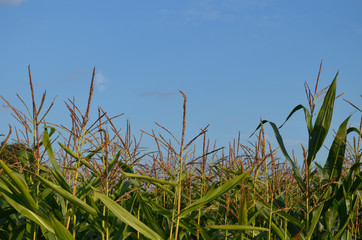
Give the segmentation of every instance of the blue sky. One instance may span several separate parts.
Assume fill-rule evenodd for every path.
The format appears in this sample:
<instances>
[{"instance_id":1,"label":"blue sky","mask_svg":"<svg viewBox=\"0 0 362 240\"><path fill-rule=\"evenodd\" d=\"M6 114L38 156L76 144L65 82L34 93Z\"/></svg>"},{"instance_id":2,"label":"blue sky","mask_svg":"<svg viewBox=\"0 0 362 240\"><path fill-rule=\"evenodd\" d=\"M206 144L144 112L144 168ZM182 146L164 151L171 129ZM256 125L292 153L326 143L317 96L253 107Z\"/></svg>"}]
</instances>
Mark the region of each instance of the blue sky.
<instances>
[{"instance_id":1,"label":"blue sky","mask_svg":"<svg viewBox=\"0 0 362 240\"><path fill-rule=\"evenodd\" d=\"M293 107L301 103L307 105L303 85L306 80L313 87L321 59L324 60L320 83L323 87L330 83L338 70L340 71L337 86L338 93L345 92L344 98L361 107L362 71L362 1L335 1L228 0L220 1L207 0L179 1L81 1L29 0L0 0L0 67L2 88L0 94L21 109L21 104L16 98L16 92L30 103L27 67L30 63L38 102L43 91L47 89L48 103L57 95L55 107L47 120L67 125L69 121L64 101L74 96L83 111L86 105L92 70L96 66L96 87L92 107L93 114L99 105L110 115L125 113L117 122L124 128L126 119L130 119L134 135L138 135L140 129L147 131L154 129L159 130L153 122L158 122L180 137L182 116L182 97L177 90L182 90L188 97L187 120L187 138L191 139L200 129L210 124L208 136L212 141L217 140L219 146L224 146L241 132L242 142L254 141L248 138L262 118L281 124ZM289 148L299 148L299 143L306 143L306 129L302 113L298 113L281 131ZM355 109L341 99L337 103L332 127L336 128ZM13 123L9 111L4 108L0 109L0 133L7 133L7 123ZM361 116L357 112L350 122L357 127ZM272 136L272 130L268 128L268 135Z\"/></svg>"}]
</instances>

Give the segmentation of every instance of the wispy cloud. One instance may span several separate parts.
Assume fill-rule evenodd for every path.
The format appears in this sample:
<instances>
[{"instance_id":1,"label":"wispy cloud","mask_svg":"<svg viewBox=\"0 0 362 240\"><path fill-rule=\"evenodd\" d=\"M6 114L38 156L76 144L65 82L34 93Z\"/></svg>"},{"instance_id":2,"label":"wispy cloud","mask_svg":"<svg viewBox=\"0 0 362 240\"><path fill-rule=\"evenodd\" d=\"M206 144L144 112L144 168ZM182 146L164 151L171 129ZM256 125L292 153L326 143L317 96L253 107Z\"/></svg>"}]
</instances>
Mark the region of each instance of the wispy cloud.
<instances>
[{"instance_id":1,"label":"wispy cloud","mask_svg":"<svg viewBox=\"0 0 362 240\"><path fill-rule=\"evenodd\" d=\"M18 5L26 1L27 0L0 0L0 5Z\"/></svg>"},{"instance_id":2,"label":"wispy cloud","mask_svg":"<svg viewBox=\"0 0 362 240\"><path fill-rule=\"evenodd\" d=\"M103 74L99 72L100 73L96 73L95 78L95 82L96 86L99 91L104 91L105 89L106 78L105 78Z\"/></svg>"},{"instance_id":3,"label":"wispy cloud","mask_svg":"<svg viewBox=\"0 0 362 240\"><path fill-rule=\"evenodd\" d=\"M148 92L144 92L139 94L140 97L154 97L159 98L166 101L170 99L173 96L177 94L177 92L164 92L154 91L150 91Z\"/></svg>"}]
</instances>

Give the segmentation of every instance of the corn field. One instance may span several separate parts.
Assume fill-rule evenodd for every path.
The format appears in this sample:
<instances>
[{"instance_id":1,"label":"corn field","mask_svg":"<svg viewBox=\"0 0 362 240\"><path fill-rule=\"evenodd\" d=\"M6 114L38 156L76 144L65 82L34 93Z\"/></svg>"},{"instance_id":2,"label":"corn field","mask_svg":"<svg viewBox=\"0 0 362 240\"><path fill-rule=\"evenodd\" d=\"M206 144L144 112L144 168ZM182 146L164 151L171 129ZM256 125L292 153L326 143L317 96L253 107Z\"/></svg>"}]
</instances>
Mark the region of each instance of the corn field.
<instances>
[{"instance_id":1,"label":"corn field","mask_svg":"<svg viewBox=\"0 0 362 240\"><path fill-rule=\"evenodd\" d=\"M184 100L180 122L181 139L177 139L166 127L158 125L159 132L141 132L155 141L156 148L146 152L141 145L141 140L132 136L130 123L120 130L115 123L121 116L109 116L101 107L97 109L95 121L90 121L91 105L95 68L93 72L86 111L82 114L74 100L69 99L65 104L71 120L70 126L47 122L46 117L54 102L47 107L45 92L40 103L36 104L31 73L29 66L29 79L32 102L27 105L19 95L24 112L1 96L4 103L21 127L9 127L9 132L1 146L0 159L0 239L85 239L89 240L128 239L223 239L227 240L238 239L334 239L362 239L362 212L361 137L362 119L359 126L349 126L350 115L346 117L334 134L330 128L336 98L337 74L328 87L318 90L319 74L314 89L305 84L308 106L298 105L287 115L285 122L280 125L265 119L255 123L256 130L251 137L254 141L248 145L241 144L240 137L230 143L228 148L216 148L207 138L208 127L201 129L199 134L190 140L185 139L187 104L187 96L180 90L180 95ZM295 157L288 152L279 131L295 113L302 110L308 133L307 146L302 146L302 156ZM323 146L328 133L334 137L323 166L314 161ZM273 133L278 145L274 146L267 140L265 131ZM361 115L361 109L350 103L357 113ZM11 144L9 135L15 135L17 140ZM195 139L201 139L201 146L196 145Z\"/></svg>"}]
</instances>

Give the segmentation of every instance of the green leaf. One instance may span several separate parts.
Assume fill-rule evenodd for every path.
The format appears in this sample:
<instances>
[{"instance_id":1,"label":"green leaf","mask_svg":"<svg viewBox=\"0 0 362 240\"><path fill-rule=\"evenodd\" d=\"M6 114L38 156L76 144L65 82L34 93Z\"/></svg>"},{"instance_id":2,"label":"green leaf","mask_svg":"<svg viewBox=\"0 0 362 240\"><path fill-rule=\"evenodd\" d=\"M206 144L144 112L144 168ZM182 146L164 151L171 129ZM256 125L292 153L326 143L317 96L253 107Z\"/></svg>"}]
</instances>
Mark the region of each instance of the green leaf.
<instances>
[{"instance_id":1,"label":"green leaf","mask_svg":"<svg viewBox=\"0 0 362 240\"><path fill-rule=\"evenodd\" d=\"M350 221L350 220L354 214L355 212L356 198L355 198L352 205L354 206L351 210L349 214L347 219L343 222L341 222L337 233L332 239L332 240L336 240L340 239L340 237L343 233L348 225L348 224Z\"/></svg>"},{"instance_id":2,"label":"green leaf","mask_svg":"<svg viewBox=\"0 0 362 240\"><path fill-rule=\"evenodd\" d=\"M242 200L241 205L238 210L238 222L239 226L247 226L248 224L248 216L247 199L247 189L245 189ZM240 231L240 238L243 240L245 236L243 231Z\"/></svg>"},{"instance_id":3,"label":"green leaf","mask_svg":"<svg viewBox=\"0 0 362 240\"><path fill-rule=\"evenodd\" d=\"M239 225L247 225L248 221L248 216L247 199L247 190L245 190L241 204L241 206L239 208L239 212L238 221Z\"/></svg>"},{"instance_id":4,"label":"green leaf","mask_svg":"<svg viewBox=\"0 0 362 240\"><path fill-rule=\"evenodd\" d=\"M361 186L362 178L359 171L361 163L356 163L352 165L352 166L349 170L347 175L343 180L343 184L345 193L344 194L345 197L350 196L352 196L359 187ZM339 196L343 196L342 194L338 194ZM340 191L343 190L343 188L340 188Z\"/></svg>"},{"instance_id":5,"label":"green leaf","mask_svg":"<svg viewBox=\"0 0 362 240\"><path fill-rule=\"evenodd\" d=\"M81 163L88 167L90 170L94 171L94 167L87 161L85 160L76 153L74 152L70 149L61 143L58 143L68 154L79 161L81 161Z\"/></svg>"},{"instance_id":6,"label":"green leaf","mask_svg":"<svg viewBox=\"0 0 362 240\"><path fill-rule=\"evenodd\" d=\"M45 148L51 162L53 167L56 172L61 172L60 168L57 162L53 152L49 136L47 128L46 127L43 133L43 144Z\"/></svg>"},{"instance_id":7,"label":"green leaf","mask_svg":"<svg viewBox=\"0 0 362 240\"><path fill-rule=\"evenodd\" d=\"M180 219L189 213L201 207L211 201L217 198L236 186L237 185L245 178L248 177L251 170L250 170L246 172L233 178L222 185L213 190L209 191L206 195L197 200L182 210L179 216L180 216Z\"/></svg>"},{"instance_id":8,"label":"green leaf","mask_svg":"<svg viewBox=\"0 0 362 240\"><path fill-rule=\"evenodd\" d=\"M325 224L325 228L330 231L331 231L332 228L336 226L338 217L338 202L334 199L333 199L331 204L330 204L329 208L324 211L323 212L323 219Z\"/></svg>"},{"instance_id":9,"label":"green leaf","mask_svg":"<svg viewBox=\"0 0 362 240\"><path fill-rule=\"evenodd\" d=\"M94 215L94 216L98 216L99 214L98 209L95 209L90 206L78 198L74 196L69 192L65 190L53 183L42 177L38 175L39 180L45 185L57 192L59 194L70 202L74 204L76 206L82 209L88 213Z\"/></svg>"},{"instance_id":10,"label":"green leaf","mask_svg":"<svg viewBox=\"0 0 362 240\"><path fill-rule=\"evenodd\" d=\"M111 160L108 165L108 170L110 173L113 167L114 167L115 163L117 163L118 160L120 156L121 152L121 150L117 152ZM104 172L105 174L105 169Z\"/></svg>"},{"instance_id":11,"label":"green leaf","mask_svg":"<svg viewBox=\"0 0 362 240\"><path fill-rule=\"evenodd\" d=\"M210 240L212 239L207 233L204 229L204 228L199 225L196 222L195 224L193 220L192 222L193 224L199 232L202 238L200 239L206 240Z\"/></svg>"},{"instance_id":12,"label":"green leaf","mask_svg":"<svg viewBox=\"0 0 362 240\"><path fill-rule=\"evenodd\" d=\"M302 105L301 104L297 106L291 111L291 112L288 116L285 121L279 128L281 128L288 120L294 113L301 109L303 109L304 110L305 118L309 135L310 136L312 132L313 129L312 118L308 109Z\"/></svg>"},{"instance_id":13,"label":"green leaf","mask_svg":"<svg viewBox=\"0 0 362 240\"><path fill-rule=\"evenodd\" d=\"M28 187L22 182L10 168L8 168L6 164L1 160L0 159L0 164L1 166L12 181L12 182L17 189L21 194L27 202L28 204L34 208L37 208L37 203L36 205L35 201L31 195L30 195Z\"/></svg>"},{"instance_id":14,"label":"green leaf","mask_svg":"<svg viewBox=\"0 0 362 240\"><path fill-rule=\"evenodd\" d=\"M247 225L209 225L208 227L213 229L226 230L244 231L250 230L259 231L269 231L269 229L267 228L259 227L255 227Z\"/></svg>"},{"instance_id":15,"label":"green leaf","mask_svg":"<svg viewBox=\"0 0 362 240\"><path fill-rule=\"evenodd\" d=\"M311 238L316 227L318 222L319 222L322 211L324 207L324 203L322 203L316 208L312 211L312 215L311 218L312 220L308 229L308 233L307 231L306 236L307 239L311 239Z\"/></svg>"},{"instance_id":16,"label":"green leaf","mask_svg":"<svg viewBox=\"0 0 362 240\"><path fill-rule=\"evenodd\" d=\"M162 239L159 235L130 213L114 201L105 195L101 193L95 192L95 196L100 199L109 210L117 217L121 220L148 238L153 239Z\"/></svg>"},{"instance_id":17,"label":"green leaf","mask_svg":"<svg viewBox=\"0 0 362 240\"><path fill-rule=\"evenodd\" d=\"M277 215L283 218L289 222L300 228L303 227L300 221L296 220L294 217L287 213L283 211L277 211L279 210L274 211L276 210L274 209L279 207L274 204L273 206L274 212L273 210L273 214ZM258 201L256 204L257 207L261 209L262 207L270 211L270 205L269 205L263 201Z\"/></svg>"},{"instance_id":18,"label":"green leaf","mask_svg":"<svg viewBox=\"0 0 362 240\"><path fill-rule=\"evenodd\" d=\"M51 144L47 129L46 127L43 133L43 144L45 148L51 162L54 170L53 175L57 181L59 185L63 186L61 187L69 191L71 191L69 186L63 174L62 173L57 161L56 160ZM56 131L52 129L51 132L52 132Z\"/></svg>"},{"instance_id":19,"label":"green leaf","mask_svg":"<svg viewBox=\"0 0 362 240\"><path fill-rule=\"evenodd\" d=\"M346 145L347 129L347 125L350 118L349 116L340 126L335 137L331 147L329 151L328 157L325 165L324 170L328 175L329 179L327 180L331 180L338 181L341 175L344 158L345 151Z\"/></svg>"},{"instance_id":20,"label":"green leaf","mask_svg":"<svg viewBox=\"0 0 362 240\"><path fill-rule=\"evenodd\" d=\"M174 196L175 193L171 190L159 183L155 182L153 182L154 185L162 189L168 193L172 196Z\"/></svg>"},{"instance_id":21,"label":"green leaf","mask_svg":"<svg viewBox=\"0 0 362 240\"><path fill-rule=\"evenodd\" d=\"M137 199L145 216L145 220L146 218L152 228L163 238L164 238L165 240L166 236L163 229L162 228L155 219L153 212L152 213L146 203L141 196L138 195Z\"/></svg>"},{"instance_id":22,"label":"green leaf","mask_svg":"<svg viewBox=\"0 0 362 240\"><path fill-rule=\"evenodd\" d=\"M279 238L280 239L285 239L284 233L285 233L284 229L281 229L281 226L276 225L273 220L272 222L271 220L271 226L269 226L269 229L273 231ZM261 205L257 202L256 204L257 208L263 208L261 212L261 216L267 221L269 221L270 215L270 210Z\"/></svg>"},{"instance_id":23,"label":"green leaf","mask_svg":"<svg viewBox=\"0 0 362 240\"><path fill-rule=\"evenodd\" d=\"M52 216L50 216L50 220L54 228L55 234L58 239L65 240L74 240L74 238L71 234L65 227L64 225L63 225L56 219Z\"/></svg>"},{"instance_id":24,"label":"green leaf","mask_svg":"<svg viewBox=\"0 0 362 240\"><path fill-rule=\"evenodd\" d=\"M34 158L32 154L31 153L32 150L27 148L25 149L21 149L17 151L18 157L18 158L22 163L23 166L26 166L27 169L31 171L28 163L33 164L34 164Z\"/></svg>"},{"instance_id":25,"label":"green leaf","mask_svg":"<svg viewBox=\"0 0 362 240\"><path fill-rule=\"evenodd\" d=\"M351 128L348 128L347 132L348 134L352 132L354 132L358 134L360 138L362 138L362 134L358 129L354 127L349 127Z\"/></svg>"},{"instance_id":26,"label":"green leaf","mask_svg":"<svg viewBox=\"0 0 362 240\"><path fill-rule=\"evenodd\" d=\"M302 191L305 191L305 184L302 179L301 175L298 168L290 157L284 145L284 144L283 140L275 123L271 122L267 120L263 120L262 123L269 123L273 130L277 141L280 148L282 152L285 157L289 162L291 164L295 179L297 180L298 185Z\"/></svg>"},{"instance_id":27,"label":"green leaf","mask_svg":"<svg viewBox=\"0 0 362 240\"><path fill-rule=\"evenodd\" d=\"M130 177L146 180L153 183L155 182L156 183L167 185L177 186L177 183L164 180L152 178L144 175L140 175L132 173L124 172L122 173L128 177Z\"/></svg>"},{"instance_id":28,"label":"green leaf","mask_svg":"<svg viewBox=\"0 0 362 240\"><path fill-rule=\"evenodd\" d=\"M52 225L47 216L40 212L36 213L33 211L25 207L21 204L20 204L16 201L17 199L10 195L6 194L3 195L3 196L8 203L12 206L21 214L28 218L32 221L48 230L49 232L54 233L54 230Z\"/></svg>"},{"instance_id":29,"label":"green leaf","mask_svg":"<svg viewBox=\"0 0 362 240\"><path fill-rule=\"evenodd\" d=\"M322 105L321 109L320 109L311 134L310 140L308 144L308 154L307 158L308 170L310 167L311 163L314 159L317 153L322 146L325 139L328 133L333 114L334 104L336 92L336 83L338 71L332 83L327 92Z\"/></svg>"}]
</instances>

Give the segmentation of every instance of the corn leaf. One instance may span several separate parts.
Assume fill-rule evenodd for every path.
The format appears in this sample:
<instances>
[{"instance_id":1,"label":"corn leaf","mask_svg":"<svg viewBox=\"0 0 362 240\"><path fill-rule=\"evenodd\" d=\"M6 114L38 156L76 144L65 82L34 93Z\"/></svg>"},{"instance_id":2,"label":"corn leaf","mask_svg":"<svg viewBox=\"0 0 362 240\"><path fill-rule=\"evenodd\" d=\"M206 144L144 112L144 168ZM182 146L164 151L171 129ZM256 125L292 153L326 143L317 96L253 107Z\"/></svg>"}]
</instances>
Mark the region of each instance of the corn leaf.
<instances>
[{"instance_id":1,"label":"corn leaf","mask_svg":"<svg viewBox=\"0 0 362 240\"><path fill-rule=\"evenodd\" d=\"M50 221L49 221L47 216L40 212L36 213L33 211L25 207L21 204L18 203L14 197L10 195L10 196L5 194L4 196L3 194L4 199L12 206L21 214L28 218L32 221L48 230L50 232L55 234L54 229Z\"/></svg>"},{"instance_id":2,"label":"corn leaf","mask_svg":"<svg viewBox=\"0 0 362 240\"><path fill-rule=\"evenodd\" d=\"M345 150L346 146L347 128L348 121L350 117L348 117L340 126L335 137L331 147L329 151L329 153L324 169L325 172L329 178L328 180L330 180L334 179L334 181L338 181L341 175L344 158Z\"/></svg>"},{"instance_id":3,"label":"corn leaf","mask_svg":"<svg viewBox=\"0 0 362 240\"><path fill-rule=\"evenodd\" d=\"M162 239L159 235L134 216L129 212L114 201L105 195L101 193L96 192L95 194L97 198L99 198L110 211L117 217L121 220L148 238L153 239Z\"/></svg>"},{"instance_id":4,"label":"corn leaf","mask_svg":"<svg viewBox=\"0 0 362 240\"><path fill-rule=\"evenodd\" d=\"M245 178L248 177L251 170L250 170L246 172L233 178L222 185L213 190L209 191L206 195L197 200L182 210L179 216L181 218L188 214L189 213L201 207L211 201L217 198L236 186L237 185Z\"/></svg>"},{"instance_id":5,"label":"corn leaf","mask_svg":"<svg viewBox=\"0 0 362 240\"><path fill-rule=\"evenodd\" d=\"M162 228L155 219L155 217L153 213L150 210L143 198L138 195L138 197L137 199L145 216L145 220L146 218L150 225L150 227L151 227L163 238L164 238L165 240L166 236L163 229Z\"/></svg>"},{"instance_id":6,"label":"corn leaf","mask_svg":"<svg viewBox=\"0 0 362 240\"><path fill-rule=\"evenodd\" d=\"M269 231L269 229L267 228L259 227L255 227L247 225L209 225L208 227L212 229L227 230L244 231L252 230L257 231Z\"/></svg>"},{"instance_id":7,"label":"corn leaf","mask_svg":"<svg viewBox=\"0 0 362 240\"><path fill-rule=\"evenodd\" d=\"M71 191L69 186L63 174L62 173L54 154L51 144L47 128L46 127L43 133L43 144L45 148L51 162L54 170L53 174L59 185L63 186L61 187L69 191Z\"/></svg>"},{"instance_id":8,"label":"corn leaf","mask_svg":"<svg viewBox=\"0 0 362 240\"><path fill-rule=\"evenodd\" d=\"M312 211L312 216L311 218L312 220L308 229L308 233L307 231L306 236L307 239L311 239L313 233L320 219L321 214L324 207L324 203L322 203L316 208Z\"/></svg>"},{"instance_id":9,"label":"corn leaf","mask_svg":"<svg viewBox=\"0 0 362 240\"><path fill-rule=\"evenodd\" d=\"M305 118L307 126L309 137L311 134L313 129L312 118L310 113L308 109L302 105L300 104L293 109L284 122L279 128L281 128L289 119L294 113L301 109L303 109L304 110Z\"/></svg>"},{"instance_id":10,"label":"corn leaf","mask_svg":"<svg viewBox=\"0 0 362 240\"><path fill-rule=\"evenodd\" d=\"M27 202L28 204L34 208L36 208L37 205L36 205L35 201L31 195L30 195L28 187L24 184L14 172L1 160L0 159L0 164L3 169L9 177L12 182L17 189L21 194Z\"/></svg>"},{"instance_id":11,"label":"corn leaf","mask_svg":"<svg viewBox=\"0 0 362 240\"><path fill-rule=\"evenodd\" d=\"M94 167L87 161L67 147L61 143L58 143L68 154L79 161L86 166L91 170L94 171ZM91 155L91 156L95 154L93 153L89 154Z\"/></svg>"},{"instance_id":12,"label":"corn leaf","mask_svg":"<svg viewBox=\"0 0 362 240\"><path fill-rule=\"evenodd\" d=\"M165 185L168 185L177 186L177 183L164 180L152 178L144 175L140 175L132 173L124 172L122 173L128 177L130 177L146 180L150 182L155 183L153 182Z\"/></svg>"},{"instance_id":13,"label":"corn leaf","mask_svg":"<svg viewBox=\"0 0 362 240\"><path fill-rule=\"evenodd\" d=\"M303 180L302 179L300 172L298 168L290 157L284 145L284 144L283 140L275 123L271 122L267 120L263 120L262 123L269 123L273 130L277 141L280 148L282 152L285 157L289 162L291 164L295 179L297 180L298 186L302 189L300 190L305 191L305 184Z\"/></svg>"},{"instance_id":14,"label":"corn leaf","mask_svg":"<svg viewBox=\"0 0 362 240\"><path fill-rule=\"evenodd\" d=\"M45 185L52 189L62 196L64 198L78 207L82 209L88 213L94 215L94 216L98 216L98 210L95 209L90 206L78 198L74 196L69 192L65 190L48 180L38 175L39 180Z\"/></svg>"},{"instance_id":15,"label":"corn leaf","mask_svg":"<svg viewBox=\"0 0 362 240\"><path fill-rule=\"evenodd\" d=\"M54 228L55 234L58 239L65 240L74 240L74 238L71 234L65 227L64 225L63 225L56 219L52 216L50 216L50 220Z\"/></svg>"},{"instance_id":16,"label":"corn leaf","mask_svg":"<svg viewBox=\"0 0 362 240\"><path fill-rule=\"evenodd\" d=\"M325 139L329 130L332 118L334 106L335 97L336 93L336 83L338 72L337 73L325 96L321 109L320 109L312 131L308 145L308 150L307 163L309 168L317 153L322 146Z\"/></svg>"},{"instance_id":17,"label":"corn leaf","mask_svg":"<svg viewBox=\"0 0 362 240\"><path fill-rule=\"evenodd\" d=\"M45 148L51 162L53 167L56 172L61 172L60 168L57 162L53 152L49 136L47 128L46 127L43 133L43 144Z\"/></svg>"}]
</instances>

